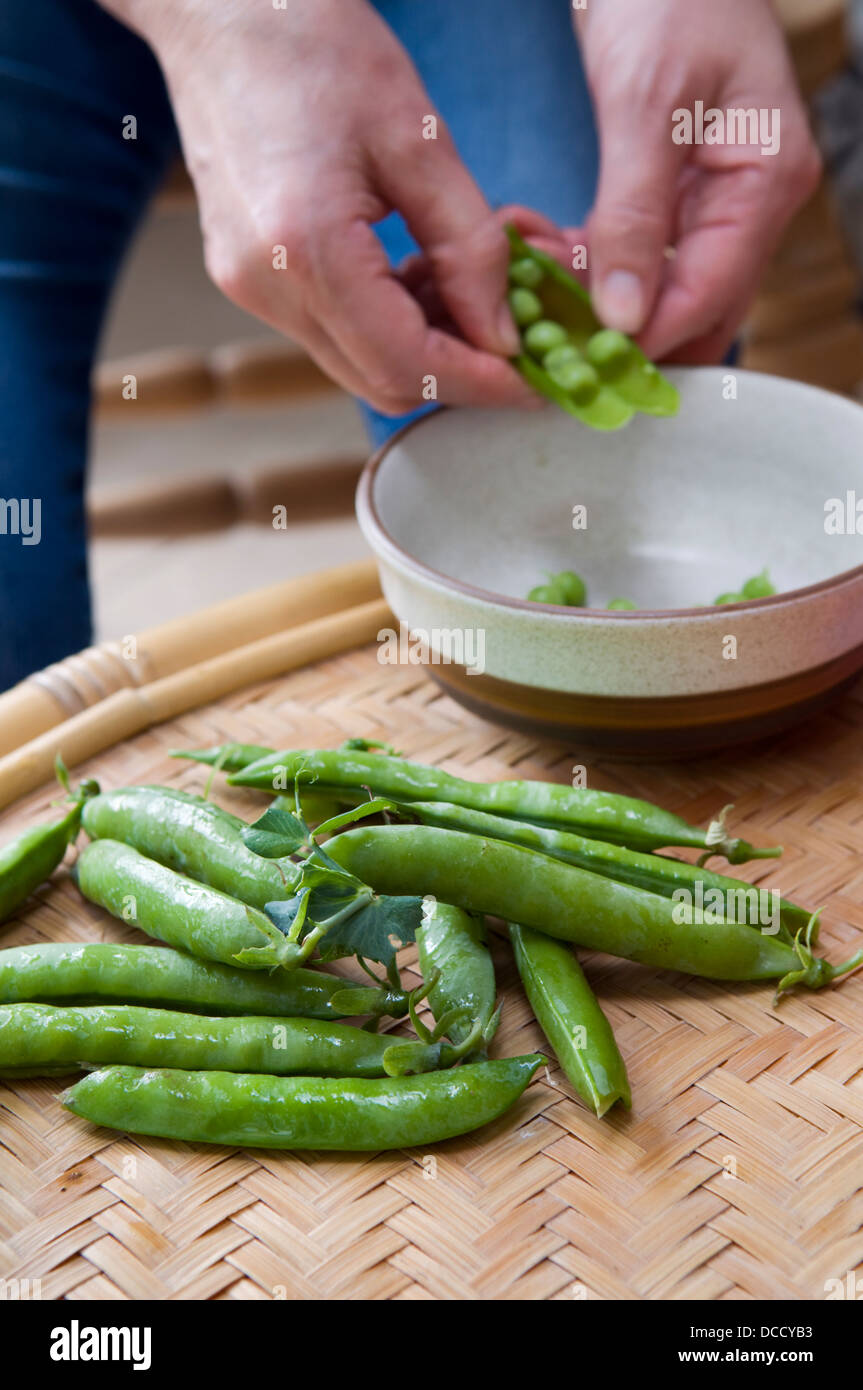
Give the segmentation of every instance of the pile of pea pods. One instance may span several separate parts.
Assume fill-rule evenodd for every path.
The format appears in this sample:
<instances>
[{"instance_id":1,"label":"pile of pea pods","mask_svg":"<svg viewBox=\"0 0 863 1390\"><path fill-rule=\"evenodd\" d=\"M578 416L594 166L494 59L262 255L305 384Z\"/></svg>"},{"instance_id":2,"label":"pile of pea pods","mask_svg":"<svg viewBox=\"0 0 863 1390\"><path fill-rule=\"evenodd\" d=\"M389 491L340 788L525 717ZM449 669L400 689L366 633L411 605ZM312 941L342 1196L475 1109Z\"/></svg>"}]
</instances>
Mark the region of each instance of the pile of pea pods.
<instances>
[{"instance_id":1,"label":"pile of pea pods","mask_svg":"<svg viewBox=\"0 0 863 1390\"><path fill-rule=\"evenodd\" d=\"M568 1082L597 1116L632 1103L626 1067L609 1024L577 960L576 946L718 981L777 980L777 996L797 985L817 990L862 963L863 950L838 967L815 955L819 917L782 898L767 930L753 885L705 867L711 855L733 864L780 855L729 834L726 810L703 830L643 799L537 781L474 782L405 759L384 746L355 739L335 750L285 750L235 744L177 752L267 796L267 809L252 826L204 797L161 785L103 791L92 781L66 791L72 805L60 819L26 832L0 852L0 920L12 916L60 864L82 827L89 838L74 862L73 875L84 898L162 944L58 943L19 946L0 951L0 1075L15 1078L86 1072L62 1097L66 1108L88 1121L125 1132L243 1147L356 1151L423 1146L481 1128L515 1104L543 1060L542 1055L490 1057L500 1016L486 917L508 941L527 998ZM415 941L422 985L404 989L394 950ZM360 984L325 968L330 961L355 954L368 978ZM697 863L657 852L680 847L699 851ZM379 1030L401 1020L412 1025L412 1037ZM708 897L714 908L707 915L680 909Z\"/></svg>"}]
</instances>

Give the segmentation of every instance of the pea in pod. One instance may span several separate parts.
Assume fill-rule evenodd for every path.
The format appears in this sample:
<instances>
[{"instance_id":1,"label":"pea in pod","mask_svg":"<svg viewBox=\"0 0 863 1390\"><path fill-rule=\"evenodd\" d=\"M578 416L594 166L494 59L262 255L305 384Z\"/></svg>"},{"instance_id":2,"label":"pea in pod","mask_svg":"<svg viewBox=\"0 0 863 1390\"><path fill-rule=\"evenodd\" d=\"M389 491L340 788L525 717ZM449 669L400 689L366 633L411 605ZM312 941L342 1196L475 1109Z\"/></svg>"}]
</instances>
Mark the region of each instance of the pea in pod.
<instances>
[{"instance_id":1,"label":"pea in pod","mask_svg":"<svg viewBox=\"0 0 863 1390\"><path fill-rule=\"evenodd\" d=\"M0 1007L0 1075L15 1076L56 1074L109 1064L286 1075L331 1076L384 1076L383 1055L413 1046L410 1041L376 1035L358 1027L301 1018L257 1017L212 1017L124 1004L104 1004L80 1007L56 1007L48 1004L20 1003Z\"/></svg>"},{"instance_id":2,"label":"pea in pod","mask_svg":"<svg viewBox=\"0 0 863 1390\"><path fill-rule=\"evenodd\" d=\"M543 1059L536 1054L473 1064L429 1074L382 1079L345 1079L269 1076L219 1071L151 1070L119 1065L90 1073L64 1094L63 1102L70 1111L96 1124L123 1131L186 1141L271 1149L375 1151L428 1145L472 1131L496 1119L520 1097Z\"/></svg>"},{"instance_id":3,"label":"pea in pod","mask_svg":"<svg viewBox=\"0 0 863 1390\"><path fill-rule=\"evenodd\" d=\"M628 849L548 826L536 825L443 802L421 802L402 803L397 810L404 819L493 838L530 848L616 881L629 884L694 906L698 897L721 917L773 929L789 944L799 930L807 928L812 913L781 898L774 918L772 901L770 920L765 920L764 903L756 886L677 859Z\"/></svg>"},{"instance_id":4,"label":"pea in pod","mask_svg":"<svg viewBox=\"0 0 863 1390\"><path fill-rule=\"evenodd\" d=\"M673 904L666 898L598 875L520 846L445 829L397 825L355 828L339 836L327 847L331 857L380 893L428 893L469 910L517 921L562 940L657 967L715 979L744 980L779 978L778 991L800 984L816 990L863 962L863 951L836 968L811 954L811 930L798 935L793 945L741 923L685 923L677 921Z\"/></svg>"},{"instance_id":5,"label":"pea in pod","mask_svg":"<svg viewBox=\"0 0 863 1390\"><path fill-rule=\"evenodd\" d=\"M262 969L280 965L291 969L297 952L264 913L204 884L198 883L141 854L132 847L106 838L92 841L80 854L74 872L82 894L121 920L170 945L200 957L243 968Z\"/></svg>"},{"instance_id":6,"label":"pea in pod","mask_svg":"<svg viewBox=\"0 0 863 1390\"><path fill-rule=\"evenodd\" d=\"M210 802L176 789L153 786L135 786L102 793L88 802L83 813L83 827L92 839L109 839L129 845L148 858L263 912L267 903L291 898L299 871L290 859L265 859L253 853L241 839L247 823Z\"/></svg>"},{"instance_id":7,"label":"pea in pod","mask_svg":"<svg viewBox=\"0 0 863 1390\"><path fill-rule=\"evenodd\" d=\"M339 791L349 803L367 799L369 787L374 794L402 801L440 801L536 824L544 824L643 851L669 846L686 846L725 856L732 864L781 855L779 848L757 849L744 840L727 835L724 812L706 831L687 823L684 819L646 801L599 790L534 781L473 782L403 758L371 752L336 750L288 750L274 752L228 777L229 783L278 792L292 785L297 775L313 781L317 788Z\"/></svg>"},{"instance_id":8,"label":"pea in pod","mask_svg":"<svg viewBox=\"0 0 863 1390\"><path fill-rule=\"evenodd\" d=\"M600 1118L618 1101L630 1109L631 1095L625 1067L610 1025L592 991L572 950L549 936L517 924L509 923L509 932L519 974L532 1009L564 1072L581 1098Z\"/></svg>"},{"instance_id":9,"label":"pea in pod","mask_svg":"<svg viewBox=\"0 0 863 1390\"><path fill-rule=\"evenodd\" d=\"M576 278L551 257L526 243L513 227L507 227L510 244L511 311L522 333L522 350L515 360L515 367L535 390L592 428L611 431L627 423L636 411L659 416L676 415L680 405L677 390L632 340L621 333L602 327L594 311L589 295Z\"/></svg>"},{"instance_id":10,"label":"pea in pod","mask_svg":"<svg viewBox=\"0 0 863 1390\"><path fill-rule=\"evenodd\" d=\"M0 921L6 921L53 872L61 862L69 844L75 840L80 827L83 807L89 798L95 796L100 790L95 782L85 781L78 792L75 804L60 819L28 829L0 849Z\"/></svg>"},{"instance_id":11,"label":"pea in pod","mask_svg":"<svg viewBox=\"0 0 863 1390\"><path fill-rule=\"evenodd\" d=\"M363 1015L403 1017L408 1011L407 994L387 987L373 989L319 969L270 972L241 970L164 947L101 943L41 943L0 950L0 1004L60 1000L67 1004L112 1002L148 1005L207 1014L261 1015L299 1017L324 1020Z\"/></svg>"},{"instance_id":12,"label":"pea in pod","mask_svg":"<svg viewBox=\"0 0 863 1390\"><path fill-rule=\"evenodd\" d=\"M429 983L427 998L436 1022L434 1033L429 1033L418 1020L412 1006L411 1011L414 1026L421 1040L384 1057L386 1074L399 1075L450 1066L464 1058L471 1061L484 1059L499 1022L500 1012L495 1010L496 992L493 962L486 943L483 922L460 909L428 897L423 900L422 923L416 934L420 969L424 980Z\"/></svg>"}]
</instances>

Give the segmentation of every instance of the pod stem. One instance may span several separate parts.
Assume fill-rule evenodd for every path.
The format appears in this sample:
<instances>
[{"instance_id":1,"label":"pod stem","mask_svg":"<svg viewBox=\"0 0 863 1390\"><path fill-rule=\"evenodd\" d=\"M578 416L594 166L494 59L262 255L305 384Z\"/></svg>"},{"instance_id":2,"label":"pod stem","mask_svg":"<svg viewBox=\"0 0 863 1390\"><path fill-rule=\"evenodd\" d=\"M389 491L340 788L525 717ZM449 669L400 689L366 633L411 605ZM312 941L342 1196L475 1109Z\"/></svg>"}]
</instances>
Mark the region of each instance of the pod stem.
<instances>
[{"instance_id":1,"label":"pod stem","mask_svg":"<svg viewBox=\"0 0 863 1390\"><path fill-rule=\"evenodd\" d=\"M798 969L790 971L779 980L774 997L774 1007L785 991L799 985L812 989L819 989L857 968L863 961L863 949L842 964L834 966L824 959L815 957L811 949L813 940L816 936L821 909L812 915L806 928L799 930L793 943L800 965Z\"/></svg>"},{"instance_id":2,"label":"pod stem","mask_svg":"<svg viewBox=\"0 0 863 1390\"><path fill-rule=\"evenodd\" d=\"M733 804L729 804L724 807L716 818L711 821L705 834L705 851L697 860L698 867L704 867L710 858L715 855L722 856L732 865L745 863L754 859L776 858L781 856L783 852L782 847L757 848L745 840L727 835L727 817L733 809Z\"/></svg>"}]
</instances>

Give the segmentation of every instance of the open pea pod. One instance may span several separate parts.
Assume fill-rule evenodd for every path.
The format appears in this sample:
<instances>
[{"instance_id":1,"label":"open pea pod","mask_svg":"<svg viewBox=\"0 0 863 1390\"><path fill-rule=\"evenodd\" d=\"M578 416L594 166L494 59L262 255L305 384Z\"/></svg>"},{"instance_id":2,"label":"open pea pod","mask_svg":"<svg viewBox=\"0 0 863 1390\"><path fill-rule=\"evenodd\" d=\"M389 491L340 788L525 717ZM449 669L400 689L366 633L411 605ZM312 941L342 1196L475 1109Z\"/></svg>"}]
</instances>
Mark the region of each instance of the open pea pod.
<instances>
[{"instance_id":1,"label":"open pea pod","mask_svg":"<svg viewBox=\"0 0 863 1390\"><path fill-rule=\"evenodd\" d=\"M513 360L518 370L536 391L594 429L613 430L625 425L636 411L664 417L678 413L680 396L674 386L644 354L636 343L622 334L602 327L593 309L590 296L577 279L551 257L526 243L512 227L507 228L511 251L512 303L524 350ZM558 326L557 342L542 343L543 327Z\"/></svg>"}]
</instances>

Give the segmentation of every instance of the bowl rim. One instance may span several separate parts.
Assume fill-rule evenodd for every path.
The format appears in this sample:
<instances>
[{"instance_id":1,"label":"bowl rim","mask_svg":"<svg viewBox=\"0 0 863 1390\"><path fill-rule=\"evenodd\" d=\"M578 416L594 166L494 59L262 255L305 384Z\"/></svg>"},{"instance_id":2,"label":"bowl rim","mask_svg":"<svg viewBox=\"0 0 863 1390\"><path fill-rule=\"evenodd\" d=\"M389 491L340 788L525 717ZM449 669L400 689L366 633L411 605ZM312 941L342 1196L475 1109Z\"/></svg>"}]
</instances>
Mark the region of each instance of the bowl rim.
<instances>
[{"instance_id":1,"label":"bowl rim","mask_svg":"<svg viewBox=\"0 0 863 1390\"><path fill-rule=\"evenodd\" d=\"M373 496L374 482L380 466L389 453L411 433L435 416L461 407L440 405L403 425L372 453L362 471L356 491L356 506L361 528L373 531L380 542L380 547L407 569L443 587L496 606L523 612L543 613L578 620L622 622L647 619L667 621L677 618L716 616L780 607L784 604L850 585L863 578L863 563L813 584L756 599L721 605L709 604L689 608L618 610L580 608L542 603L498 593L453 577L417 559L401 546L383 524ZM811 384L734 367L735 374L763 378L793 390L802 390L863 411L863 406L853 400ZM676 368L684 372L712 372L722 367L699 366Z\"/></svg>"}]
</instances>

